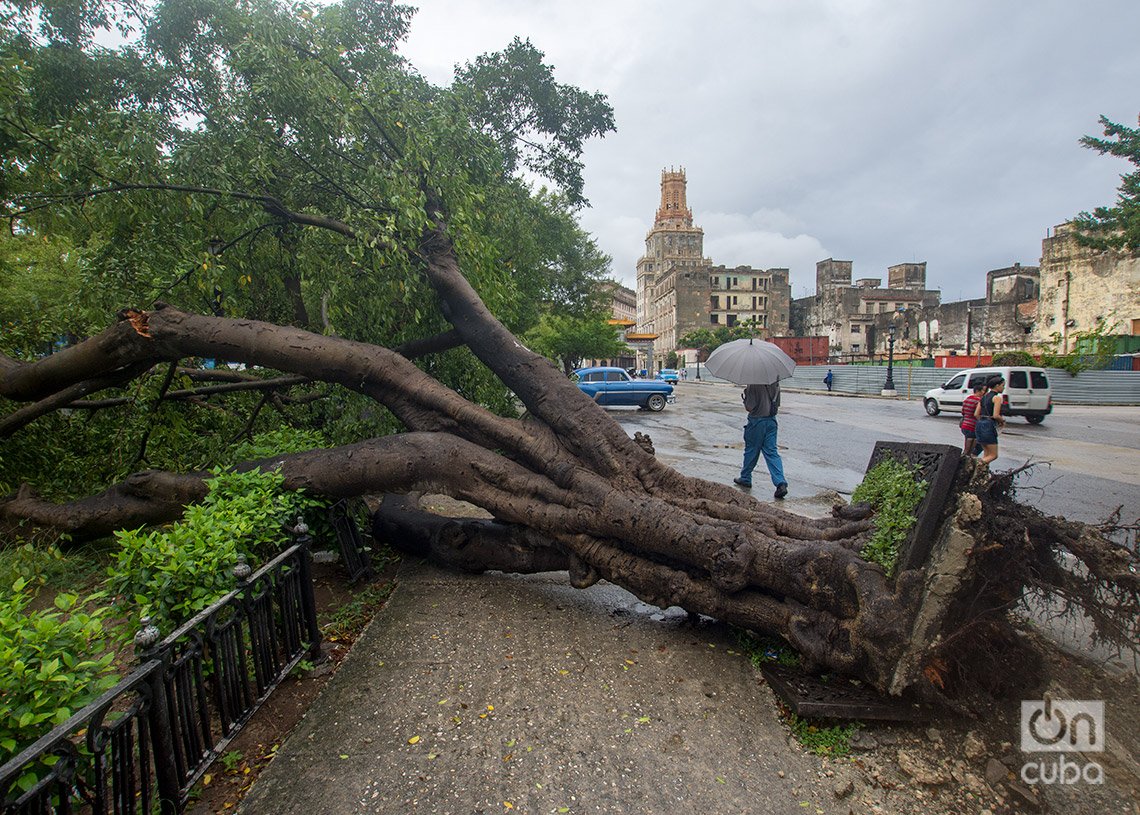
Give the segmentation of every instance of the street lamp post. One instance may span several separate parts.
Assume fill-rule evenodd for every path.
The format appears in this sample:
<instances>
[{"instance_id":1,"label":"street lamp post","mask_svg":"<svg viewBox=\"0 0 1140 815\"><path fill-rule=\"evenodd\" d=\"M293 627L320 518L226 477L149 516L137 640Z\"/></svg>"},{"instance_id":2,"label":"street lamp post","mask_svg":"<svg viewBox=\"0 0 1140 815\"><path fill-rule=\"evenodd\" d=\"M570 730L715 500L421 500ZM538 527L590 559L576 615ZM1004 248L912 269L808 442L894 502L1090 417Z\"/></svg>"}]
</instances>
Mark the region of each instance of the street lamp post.
<instances>
[{"instance_id":1,"label":"street lamp post","mask_svg":"<svg viewBox=\"0 0 1140 815\"><path fill-rule=\"evenodd\" d=\"M696 357L696 375L695 377L696 381L701 381L699 351Z\"/></svg>"},{"instance_id":2,"label":"street lamp post","mask_svg":"<svg viewBox=\"0 0 1140 815\"><path fill-rule=\"evenodd\" d=\"M893 348L895 341L896 327L892 321L888 329L888 365L885 384L880 394L884 396L896 396L897 394L893 380Z\"/></svg>"}]
</instances>

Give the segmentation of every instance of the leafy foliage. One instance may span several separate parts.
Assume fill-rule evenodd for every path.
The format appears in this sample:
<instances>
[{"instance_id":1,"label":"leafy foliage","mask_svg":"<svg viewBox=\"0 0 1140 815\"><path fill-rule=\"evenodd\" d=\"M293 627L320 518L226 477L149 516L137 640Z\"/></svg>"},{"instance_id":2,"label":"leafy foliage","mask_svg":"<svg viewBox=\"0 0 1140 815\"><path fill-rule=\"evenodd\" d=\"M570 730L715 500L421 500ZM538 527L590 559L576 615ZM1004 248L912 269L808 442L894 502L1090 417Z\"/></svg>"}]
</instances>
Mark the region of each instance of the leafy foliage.
<instances>
[{"instance_id":1,"label":"leafy foliage","mask_svg":"<svg viewBox=\"0 0 1140 815\"><path fill-rule=\"evenodd\" d=\"M608 324L605 314L596 314L584 317L563 316L547 314L538 325L523 337L523 341L533 350L560 364L565 373L570 374L585 359L606 359L616 357L625 351L626 346L615 326Z\"/></svg>"},{"instance_id":2,"label":"leafy foliage","mask_svg":"<svg viewBox=\"0 0 1140 815\"><path fill-rule=\"evenodd\" d=\"M242 473L216 471L215 477L209 480L210 491L203 503L189 506L181 520L164 529L119 531L116 535L120 548L108 572L108 588L118 599L120 607L137 609L139 616L149 616L165 635L235 587L232 569L242 556L253 564L273 555L289 540L283 526L316 503L302 493L282 490L283 475L255 470Z\"/></svg>"},{"instance_id":3,"label":"leafy foliage","mask_svg":"<svg viewBox=\"0 0 1140 815\"><path fill-rule=\"evenodd\" d=\"M1062 336L1054 331L1052 343L1047 345L1041 355L1041 364L1047 367L1061 369L1074 376L1085 370L1103 370L1111 363L1116 351L1116 343L1112 332L1116 330L1118 324L1110 324L1102 318L1092 330L1073 332L1069 337L1076 351L1067 354L1058 350L1062 343Z\"/></svg>"},{"instance_id":4,"label":"leafy foliage","mask_svg":"<svg viewBox=\"0 0 1140 815\"><path fill-rule=\"evenodd\" d=\"M278 455L300 452L324 446L326 442L322 433L318 431L301 429L286 426L277 428L257 434L251 439L242 442L227 450L228 464L235 464L245 461L255 461Z\"/></svg>"},{"instance_id":5,"label":"leafy foliage","mask_svg":"<svg viewBox=\"0 0 1140 815\"><path fill-rule=\"evenodd\" d=\"M9 492L25 481L46 497L59 498L96 492L103 486L147 466L176 471L196 470L232 461L229 441L241 432L259 396L248 392L230 395L226 410L203 411L187 400L157 400L166 372L153 371L135 381L130 388L108 390L100 396L122 399L121 407L93 411L81 410L59 411L42 417L4 441L0 459L3 464L0 491ZM171 387L184 387L192 384L179 375ZM259 418L258 427L268 426L274 417ZM9 404L0 399L0 407Z\"/></svg>"},{"instance_id":6,"label":"leafy foliage","mask_svg":"<svg viewBox=\"0 0 1140 815\"><path fill-rule=\"evenodd\" d=\"M28 591L53 590L75 590L79 587L94 584L100 581L105 568L106 553L88 546L66 556L57 545L32 539L0 548L0 586L9 586L22 579Z\"/></svg>"},{"instance_id":7,"label":"leafy foliage","mask_svg":"<svg viewBox=\"0 0 1140 815\"><path fill-rule=\"evenodd\" d=\"M97 594L81 600L76 594L60 593L55 597L55 610L30 612L32 596L24 579L19 579L0 598L0 663L5 667L0 673L0 706L6 712L0 718L0 765L10 759L52 727L65 721L75 712L114 685L117 680L112 667L113 653L109 651L104 629L107 610L96 606L102 596ZM34 775L27 775L18 784L25 790L34 780ZM93 658L84 658L84 654L102 654Z\"/></svg>"},{"instance_id":8,"label":"leafy foliage","mask_svg":"<svg viewBox=\"0 0 1140 815\"><path fill-rule=\"evenodd\" d=\"M543 54L527 42L516 37L504 51L479 57L456 73L457 84L462 91L460 99L476 128L491 135L501 149L508 173L520 165L537 174L558 181L573 204L582 202L581 162L577 159L587 138L603 135L614 128L613 113L603 95L588 93L554 81L552 67L542 62Z\"/></svg>"},{"instance_id":9,"label":"leafy foliage","mask_svg":"<svg viewBox=\"0 0 1140 815\"><path fill-rule=\"evenodd\" d=\"M916 469L891 458L885 458L868 472L852 496L852 503L869 503L874 509L874 532L860 553L864 559L882 565L889 575L893 575L897 561L899 547L905 540L909 531L916 522L915 510L925 496L928 485L926 481L916 479Z\"/></svg>"},{"instance_id":10,"label":"leafy foliage","mask_svg":"<svg viewBox=\"0 0 1140 815\"><path fill-rule=\"evenodd\" d=\"M0 206L13 227L0 243L0 353L31 360L59 336L79 338L111 322L120 308L162 300L179 308L286 323L391 347L449 329L421 272L420 242L428 222L427 195L437 200L465 275L497 317L518 335L545 319L585 318L597 311L596 284L610 262L578 225L575 212L584 202L580 158L585 140L613 130L613 113L603 96L558 83L540 51L520 39L459 69L451 87L431 86L398 55L414 10L387 0L348 0L314 9L273 0L249 4L226 0L147 4L20 0L0 22ZM227 409L199 418L200 406L152 404L153 382L106 414L36 420L5 453L5 488L26 480L51 497L85 493L142 465L182 471L224 461L226 440L239 435L257 396L227 396ZM281 407L286 424L319 429L333 444L400 429L385 411L339 394L329 404ZM464 350L422 361L432 375L474 401L507 415L515 411L510 393ZM532 189L531 180L550 182L555 189Z\"/></svg>"},{"instance_id":11,"label":"leafy foliage","mask_svg":"<svg viewBox=\"0 0 1140 815\"><path fill-rule=\"evenodd\" d=\"M706 359L711 352L721 345L733 340L747 338L756 336L756 329L748 323L740 323L733 326L719 326L715 328L701 328L687 333L680 338L679 343L681 347L697 349L701 360Z\"/></svg>"},{"instance_id":12,"label":"leafy foliage","mask_svg":"<svg viewBox=\"0 0 1140 815\"><path fill-rule=\"evenodd\" d=\"M800 717L793 713L789 713L787 719L790 728L793 735L805 749L819 756L837 757L845 755L850 752L850 740L861 725L857 722L844 724L826 725L819 723L815 720Z\"/></svg>"},{"instance_id":13,"label":"leafy foliage","mask_svg":"<svg viewBox=\"0 0 1140 815\"><path fill-rule=\"evenodd\" d=\"M1140 251L1140 128L1129 128L1101 116L1099 120L1104 132L1104 138L1086 136L1081 139L1081 144L1103 155L1107 154L1123 158L1136 167L1132 172L1122 175L1116 205L1098 207L1092 213L1082 212L1075 219L1081 242L1095 248Z\"/></svg>"},{"instance_id":14,"label":"leafy foliage","mask_svg":"<svg viewBox=\"0 0 1140 815\"><path fill-rule=\"evenodd\" d=\"M994 355L992 359L991 364L995 366L1028 366L1032 367L1038 365L1038 361L1029 352L1018 350L1012 350L999 353Z\"/></svg>"}]
</instances>

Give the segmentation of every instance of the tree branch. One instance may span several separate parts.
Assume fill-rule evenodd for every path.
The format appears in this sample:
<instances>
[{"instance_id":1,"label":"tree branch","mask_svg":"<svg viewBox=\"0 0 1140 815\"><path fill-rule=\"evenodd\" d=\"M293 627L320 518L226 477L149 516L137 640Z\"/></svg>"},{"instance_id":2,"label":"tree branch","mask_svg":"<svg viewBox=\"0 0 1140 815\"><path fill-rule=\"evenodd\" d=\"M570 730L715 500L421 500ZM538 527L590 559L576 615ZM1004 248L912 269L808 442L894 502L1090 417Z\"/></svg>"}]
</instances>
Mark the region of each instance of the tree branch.
<instances>
[{"instance_id":1,"label":"tree branch","mask_svg":"<svg viewBox=\"0 0 1140 815\"><path fill-rule=\"evenodd\" d=\"M55 194L38 193L15 197L13 201L18 204L23 201L41 201L84 200L107 194L135 191L163 191L215 196L251 202L257 204L270 214L297 224L312 226L335 232L351 239L356 238L356 233L347 224L326 216L293 211L288 208L279 200L271 196L235 191L166 183L136 183L114 182L111 186L87 190ZM33 208L24 208L7 214L9 218L20 217L31 212Z\"/></svg>"},{"instance_id":2,"label":"tree branch","mask_svg":"<svg viewBox=\"0 0 1140 815\"><path fill-rule=\"evenodd\" d=\"M82 381L0 418L0 437L7 437L38 418L59 409L71 406L74 401L88 394L126 383L153 367L153 363L148 361L132 365L111 374ZM123 402L131 401L125 398Z\"/></svg>"},{"instance_id":3,"label":"tree branch","mask_svg":"<svg viewBox=\"0 0 1140 815\"><path fill-rule=\"evenodd\" d=\"M441 353L464 345L464 341L457 331L453 329L433 336L409 341L393 349L397 353L410 360L435 353Z\"/></svg>"}]
</instances>

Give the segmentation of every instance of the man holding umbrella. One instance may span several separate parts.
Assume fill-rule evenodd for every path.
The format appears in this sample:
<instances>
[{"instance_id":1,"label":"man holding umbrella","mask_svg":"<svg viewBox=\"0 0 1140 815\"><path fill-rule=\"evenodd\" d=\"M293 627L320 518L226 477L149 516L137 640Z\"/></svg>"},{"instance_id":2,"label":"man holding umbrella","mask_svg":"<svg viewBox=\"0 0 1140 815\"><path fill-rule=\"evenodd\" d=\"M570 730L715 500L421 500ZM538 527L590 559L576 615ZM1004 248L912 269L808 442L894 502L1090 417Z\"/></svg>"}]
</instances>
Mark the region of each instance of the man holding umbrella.
<instances>
[{"instance_id":1,"label":"man holding umbrella","mask_svg":"<svg viewBox=\"0 0 1140 815\"><path fill-rule=\"evenodd\" d=\"M775 488L775 499L783 499L789 491L777 445L777 417L780 401L779 379L791 376L796 364L782 349L772 343L751 338L726 343L713 351L706 363L706 367L712 374L745 386L742 399L749 415L744 430L745 452L740 476L734 479L734 483L744 488L751 488L753 471L762 454Z\"/></svg>"},{"instance_id":2,"label":"man holding umbrella","mask_svg":"<svg viewBox=\"0 0 1140 815\"><path fill-rule=\"evenodd\" d=\"M775 499L782 499L787 495L788 487L783 470L782 460L778 452L777 437L778 427L776 417L780 402L780 387L778 381L767 385L754 384L746 386L742 394L742 398L748 417L744 430L745 447L743 464L740 475L733 482L745 488L752 488L752 473L762 453L775 489Z\"/></svg>"}]
</instances>

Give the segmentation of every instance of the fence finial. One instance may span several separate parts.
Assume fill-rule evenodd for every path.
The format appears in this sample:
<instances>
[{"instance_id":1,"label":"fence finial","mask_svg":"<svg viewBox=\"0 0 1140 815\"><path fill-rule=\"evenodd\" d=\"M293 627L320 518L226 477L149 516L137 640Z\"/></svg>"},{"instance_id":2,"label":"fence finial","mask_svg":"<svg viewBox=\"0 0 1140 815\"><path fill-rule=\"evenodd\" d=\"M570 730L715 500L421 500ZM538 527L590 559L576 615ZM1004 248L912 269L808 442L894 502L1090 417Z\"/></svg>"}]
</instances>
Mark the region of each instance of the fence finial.
<instances>
[{"instance_id":1,"label":"fence finial","mask_svg":"<svg viewBox=\"0 0 1140 815\"><path fill-rule=\"evenodd\" d=\"M232 571L235 578L240 582L247 580L252 572L251 568L246 561L246 556L240 553L237 557L237 562L234 566Z\"/></svg>"},{"instance_id":2,"label":"fence finial","mask_svg":"<svg viewBox=\"0 0 1140 815\"><path fill-rule=\"evenodd\" d=\"M154 625L150 616L143 616L140 620L140 628L136 633L133 638L135 646L139 649L144 651L151 648L158 642L160 635L158 627Z\"/></svg>"}]
</instances>

